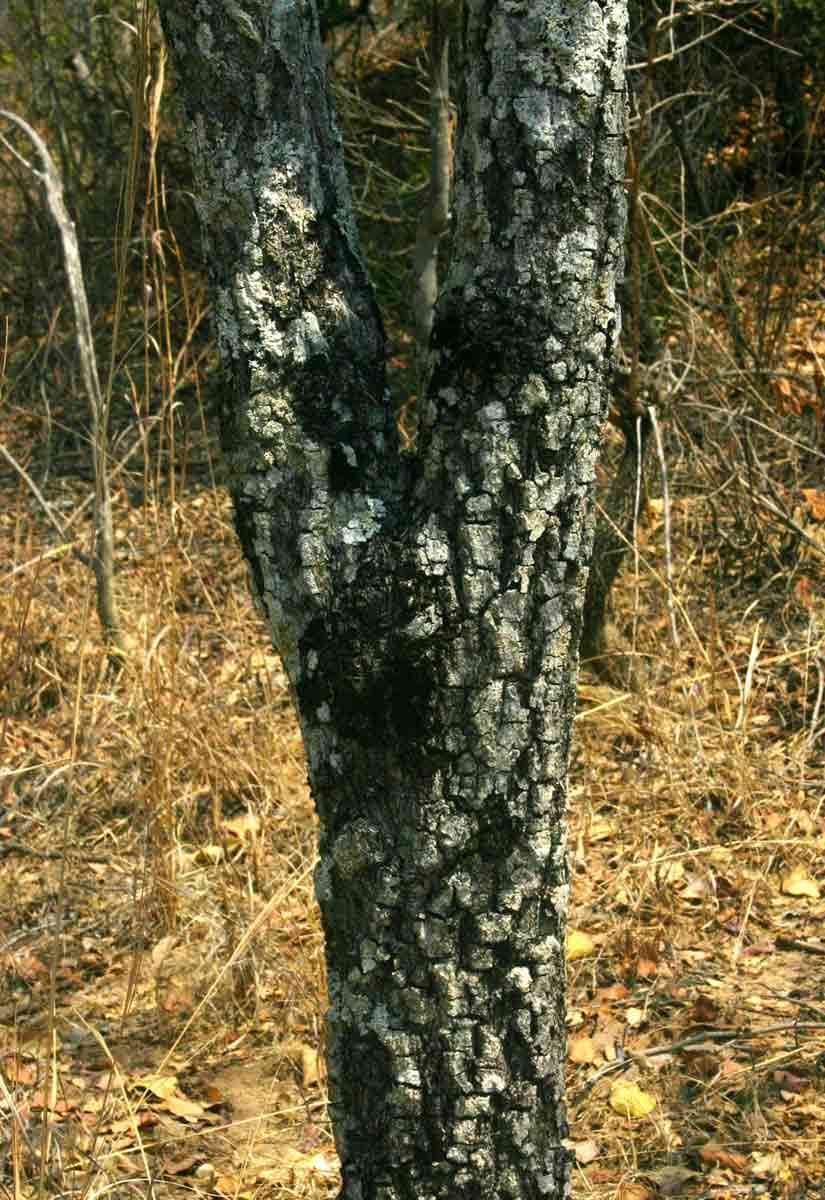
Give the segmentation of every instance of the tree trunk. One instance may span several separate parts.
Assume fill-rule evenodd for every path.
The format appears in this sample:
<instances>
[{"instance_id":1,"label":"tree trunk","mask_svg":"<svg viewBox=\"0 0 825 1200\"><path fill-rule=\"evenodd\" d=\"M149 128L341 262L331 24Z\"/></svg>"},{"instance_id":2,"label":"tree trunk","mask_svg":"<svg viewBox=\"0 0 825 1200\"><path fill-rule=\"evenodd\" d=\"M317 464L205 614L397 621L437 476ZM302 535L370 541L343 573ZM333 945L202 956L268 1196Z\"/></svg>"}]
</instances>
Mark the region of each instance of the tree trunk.
<instances>
[{"instance_id":1,"label":"tree trunk","mask_svg":"<svg viewBox=\"0 0 825 1200\"><path fill-rule=\"evenodd\" d=\"M582 598L592 538L590 497L616 326L615 285L623 241L622 151L624 16L621 0L465 0L452 259L436 310L417 456L399 456L384 376L384 334L358 248L339 140L328 95L315 6L306 0L165 2L161 6L187 110L225 384L223 426L239 534L295 694L320 823L317 887L327 941L331 1110L347 1200L562 1197L569 1186L562 1081L564 1051L565 791Z\"/></svg>"}]
</instances>

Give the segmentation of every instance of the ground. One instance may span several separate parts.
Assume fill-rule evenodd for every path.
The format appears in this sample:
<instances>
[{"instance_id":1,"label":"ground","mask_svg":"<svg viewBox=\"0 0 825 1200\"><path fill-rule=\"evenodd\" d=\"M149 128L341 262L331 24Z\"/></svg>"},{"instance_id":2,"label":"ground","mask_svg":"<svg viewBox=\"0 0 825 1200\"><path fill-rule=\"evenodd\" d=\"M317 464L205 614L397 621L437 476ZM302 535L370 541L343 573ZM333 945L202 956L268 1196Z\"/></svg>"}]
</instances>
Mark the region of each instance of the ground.
<instances>
[{"instance_id":1,"label":"ground","mask_svg":"<svg viewBox=\"0 0 825 1200\"><path fill-rule=\"evenodd\" d=\"M315 827L297 728L282 670L250 601L224 490L210 479L207 445L186 479L134 459L116 479L117 580L126 648L121 659L107 657L96 622L91 575L71 550L75 535L87 537L89 485L77 463L45 462L38 423L12 406L4 410L2 442L52 507L52 522L18 471L5 462L0 477L0 1123L0 1182L7 1195L103 1194L171 1196L184 1190L237 1199L334 1196L338 1168L325 1111L323 950L312 891ZM814 486L797 495L792 512L806 535L781 580L753 564L720 571L718 520L711 493L675 470L669 504L676 646L668 619L662 502L649 501L613 607L619 642L634 659L634 691L607 686L583 670L571 778L570 1095L575 1197L637 1199L665 1196L802 1200L825 1195L825 1016L823 694L825 498ZM783 529L764 535L784 554Z\"/></svg>"}]
</instances>

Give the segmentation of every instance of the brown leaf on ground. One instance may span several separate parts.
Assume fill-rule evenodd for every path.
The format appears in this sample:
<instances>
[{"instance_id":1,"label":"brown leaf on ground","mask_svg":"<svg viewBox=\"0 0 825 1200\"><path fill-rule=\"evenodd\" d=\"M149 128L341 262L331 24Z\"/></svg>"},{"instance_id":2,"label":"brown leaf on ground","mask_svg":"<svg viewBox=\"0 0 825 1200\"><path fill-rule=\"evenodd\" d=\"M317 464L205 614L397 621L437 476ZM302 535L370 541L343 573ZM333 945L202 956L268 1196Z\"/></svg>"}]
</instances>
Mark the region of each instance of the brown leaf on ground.
<instances>
[{"instance_id":1,"label":"brown leaf on ground","mask_svg":"<svg viewBox=\"0 0 825 1200\"><path fill-rule=\"evenodd\" d=\"M600 1148L598 1143L595 1139L591 1138L576 1142L565 1141L565 1145L575 1153L576 1161L580 1166L585 1166L593 1162L598 1156L600 1152Z\"/></svg>"},{"instance_id":2,"label":"brown leaf on ground","mask_svg":"<svg viewBox=\"0 0 825 1200\"><path fill-rule=\"evenodd\" d=\"M590 1064L594 1062L598 1053L597 1048L592 1038L586 1035L570 1040L568 1047L568 1057L571 1062L579 1064Z\"/></svg>"},{"instance_id":3,"label":"brown leaf on ground","mask_svg":"<svg viewBox=\"0 0 825 1200\"><path fill-rule=\"evenodd\" d=\"M703 1162L716 1166L724 1167L739 1173L744 1173L748 1168L748 1160L746 1156L740 1153L732 1151L714 1143L708 1143L697 1150L698 1155Z\"/></svg>"}]
</instances>

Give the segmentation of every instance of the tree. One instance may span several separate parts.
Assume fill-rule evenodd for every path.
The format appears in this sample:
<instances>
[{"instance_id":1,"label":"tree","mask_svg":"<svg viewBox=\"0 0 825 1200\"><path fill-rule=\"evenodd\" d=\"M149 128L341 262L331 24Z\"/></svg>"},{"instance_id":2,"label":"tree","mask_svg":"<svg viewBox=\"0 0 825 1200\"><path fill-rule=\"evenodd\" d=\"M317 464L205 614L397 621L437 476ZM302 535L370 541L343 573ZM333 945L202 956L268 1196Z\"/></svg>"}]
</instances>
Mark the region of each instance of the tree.
<instances>
[{"instance_id":1,"label":"tree","mask_svg":"<svg viewBox=\"0 0 825 1200\"><path fill-rule=\"evenodd\" d=\"M434 315L417 453L400 455L386 383L383 329L359 250L339 137L329 95L315 3L310 0L162 0L161 12L185 105L223 371L222 430L240 538L262 606L293 687L321 829L317 889L327 941L331 1110L347 1200L563 1196L568 1176L563 1095L566 869L564 811L581 608L592 538L590 499L616 328L615 283L623 252L623 0L465 0L462 17L451 258Z\"/></svg>"}]
</instances>

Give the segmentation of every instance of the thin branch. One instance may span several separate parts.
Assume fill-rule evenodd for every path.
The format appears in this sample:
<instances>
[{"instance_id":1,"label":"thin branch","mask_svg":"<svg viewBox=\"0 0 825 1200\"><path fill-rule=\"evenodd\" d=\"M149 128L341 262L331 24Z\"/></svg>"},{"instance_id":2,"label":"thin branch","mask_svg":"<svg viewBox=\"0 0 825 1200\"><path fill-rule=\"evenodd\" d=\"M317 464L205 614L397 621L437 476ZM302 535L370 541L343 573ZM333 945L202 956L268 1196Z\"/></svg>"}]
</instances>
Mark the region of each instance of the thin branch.
<instances>
[{"instance_id":1,"label":"thin branch","mask_svg":"<svg viewBox=\"0 0 825 1200\"><path fill-rule=\"evenodd\" d=\"M821 944L780 935L775 940L775 945L777 949L784 950L793 950L811 954L825 956L825 944Z\"/></svg>"},{"instance_id":2,"label":"thin branch","mask_svg":"<svg viewBox=\"0 0 825 1200\"><path fill-rule=\"evenodd\" d=\"M777 504L767 497L750 489L747 481L742 478L741 474L737 474L740 483L751 491L752 499L771 513L783 525L792 531L809 545L820 555L825 557L825 549L813 538Z\"/></svg>"},{"instance_id":3,"label":"thin branch","mask_svg":"<svg viewBox=\"0 0 825 1200\"><path fill-rule=\"evenodd\" d=\"M42 508L48 519L64 542L63 546L54 548L15 568L3 577L4 581L25 568L60 553L70 550L74 556L86 566L94 566L92 559L77 548L71 542L67 542L67 528L55 515L53 509L27 471L12 455L4 444L0 442L0 454L23 479Z\"/></svg>"},{"instance_id":4,"label":"thin branch","mask_svg":"<svg viewBox=\"0 0 825 1200\"><path fill-rule=\"evenodd\" d=\"M106 469L104 403L97 366L88 304L76 231L65 204L61 179L50 153L40 136L23 118L6 110L0 110L0 117L14 124L29 138L43 165L43 170L33 172L44 187L49 208L60 234L68 283L74 312L77 345L82 376L92 418L92 456L95 481L94 545L93 564L96 582L98 615L105 634L114 646L120 646L121 638L114 590L113 541L111 502Z\"/></svg>"},{"instance_id":5,"label":"thin branch","mask_svg":"<svg viewBox=\"0 0 825 1200\"><path fill-rule=\"evenodd\" d=\"M50 522L60 536L65 539L65 531L62 524L55 515L51 506L27 471L13 456L4 444L0 441L0 454L20 476L26 484L41 507Z\"/></svg>"},{"instance_id":6,"label":"thin branch","mask_svg":"<svg viewBox=\"0 0 825 1200\"><path fill-rule=\"evenodd\" d=\"M776 1033L794 1031L813 1031L825 1029L825 1021L803 1021L789 1020L759 1029L739 1028L733 1027L726 1029L701 1031L674 1042L629 1053L624 1057L607 1064L595 1073L580 1089L579 1095L589 1092L595 1084L605 1077L613 1074L620 1073L645 1060L711 1042L734 1044L738 1042L752 1042Z\"/></svg>"},{"instance_id":7,"label":"thin branch","mask_svg":"<svg viewBox=\"0 0 825 1200\"><path fill-rule=\"evenodd\" d=\"M663 515L666 559L667 605L674 648L679 645L679 637L675 614L670 516L668 476L661 433L654 406L650 405L647 410L653 430L660 465L663 493Z\"/></svg>"},{"instance_id":8,"label":"thin branch","mask_svg":"<svg viewBox=\"0 0 825 1200\"><path fill-rule=\"evenodd\" d=\"M446 25L446 14L441 12L438 0L433 1L431 13L431 29L429 47L430 71L430 175L427 199L419 220L413 265L414 287L413 307L419 366L419 393L423 394L425 366L438 288L438 250L440 239L448 228L451 179L451 145L449 99L449 31Z\"/></svg>"},{"instance_id":9,"label":"thin branch","mask_svg":"<svg viewBox=\"0 0 825 1200\"><path fill-rule=\"evenodd\" d=\"M699 36L679 47L655 58L652 65L656 65L664 62L671 62L696 46L716 37L729 27L733 26L738 28L739 32L756 40L783 50L790 55L801 58L801 52L782 46L765 38L754 31L743 27L738 24L742 19L759 11L759 5L755 5L746 11L724 20L717 18L720 22L717 27ZM647 61L629 64L627 68L627 72L644 70L648 65ZM716 17L712 12L707 16Z\"/></svg>"}]
</instances>

